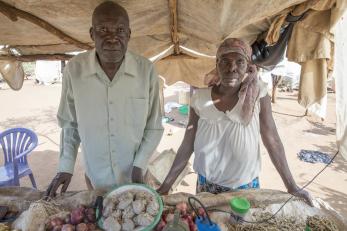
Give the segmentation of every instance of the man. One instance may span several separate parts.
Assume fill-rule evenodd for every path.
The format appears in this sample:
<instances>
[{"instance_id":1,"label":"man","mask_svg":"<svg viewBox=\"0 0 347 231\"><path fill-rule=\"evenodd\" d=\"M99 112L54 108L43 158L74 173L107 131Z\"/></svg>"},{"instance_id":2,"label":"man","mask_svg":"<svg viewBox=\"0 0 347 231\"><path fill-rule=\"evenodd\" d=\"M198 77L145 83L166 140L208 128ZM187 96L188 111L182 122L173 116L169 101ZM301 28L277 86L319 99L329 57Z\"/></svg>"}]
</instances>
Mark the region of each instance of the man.
<instances>
[{"instance_id":1,"label":"man","mask_svg":"<svg viewBox=\"0 0 347 231\"><path fill-rule=\"evenodd\" d=\"M259 182L258 178L261 164L259 142L260 134L266 148L289 193L302 198L312 205L310 195L305 191L298 188L291 174L286 160L285 153L272 116L270 98L267 93L267 86L262 82L257 80L256 67L251 64L251 47L240 39L227 39L218 48L216 56L216 72L220 78L219 83L210 88L197 90L191 100L190 117L183 141L168 175L158 191L163 194L167 194L176 178L184 168L193 152L195 152L194 169L198 174L197 192L205 192L218 193L240 189L259 188Z\"/></svg>"},{"instance_id":2,"label":"man","mask_svg":"<svg viewBox=\"0 0 347 231\"><path fill-rule=\"evenodd\" d=\"M89 188L111 187L115 185L132 182L141 183L150 157L160 140L163 132L161 120L159 101L159 91L157 75L150 61L127 50L128 42L130 38L129 18L125 9L116 3L109 1L101 4L94 10L92 18L92 25L90 33L92 39L95 43L95 49L76 56L67 65L64 71L62 94L57 117L62 130L61 135L59 170L46 192L47 196L54 196L59 186L62 185L62 192L66 191L72 176L77 153L80 143L84 157L87 186L90 181Z\"/></svg>"}]
</instances>

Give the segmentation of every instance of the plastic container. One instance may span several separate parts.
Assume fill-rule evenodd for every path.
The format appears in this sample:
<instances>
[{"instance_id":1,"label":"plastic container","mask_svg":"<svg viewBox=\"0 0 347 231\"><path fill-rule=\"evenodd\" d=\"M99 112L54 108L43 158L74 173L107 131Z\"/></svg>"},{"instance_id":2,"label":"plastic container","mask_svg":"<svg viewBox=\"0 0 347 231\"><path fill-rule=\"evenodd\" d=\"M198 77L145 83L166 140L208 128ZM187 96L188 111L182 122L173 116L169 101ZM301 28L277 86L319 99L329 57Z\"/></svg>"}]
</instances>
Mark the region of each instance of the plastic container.
<instances>
[{"instance_id":1,"label":"plastic container","mask_svg":"<svg viewBox=\"0 0 347 231\"><path fill-rule=\"evenodd\" d=\"M250 204L248 200L246 198L242 197L235 197L230 200L230 206L232 211L234 215L231 215L230 220L230 222L235 224L238 223L242 223L243 220L245 216L248 212L250 208Z\"/></svg>"},{"instance_id":2,"label":"plastic container","mask_svg":"<svg viewBox=\"0 0 347 231\"><path fill-rule=\"evenodd\" d=\"M188 115L189 111L189 106L188 105L184 105L180 107L179 108L179 113L183 115Z\"/></svg>"},{"instance_id":3,"label":"plastic container","mask_svg":"<svg viewBox=\"0 0 347 231\"><path fill-rule=\"evenodd\" d=\"M198 231L221 231L220 227L215 223L212 222L210 225L210 222L206 219L202 219L204 218L197 217L195 221L195 223L198 229Z\"/></svg>"}]
</instances>

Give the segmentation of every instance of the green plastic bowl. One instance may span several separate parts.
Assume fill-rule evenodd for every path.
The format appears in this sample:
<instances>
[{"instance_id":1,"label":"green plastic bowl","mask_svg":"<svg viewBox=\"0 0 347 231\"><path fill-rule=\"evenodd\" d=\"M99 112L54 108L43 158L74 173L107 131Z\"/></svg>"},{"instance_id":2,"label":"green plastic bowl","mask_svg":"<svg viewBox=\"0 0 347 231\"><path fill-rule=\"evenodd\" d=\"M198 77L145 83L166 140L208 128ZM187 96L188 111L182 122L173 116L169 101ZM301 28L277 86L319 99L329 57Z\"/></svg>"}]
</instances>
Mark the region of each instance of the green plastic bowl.
<instances>
[{"instance_id":1,"label":"green plastic bowl","mask_svg":"<svg viewBox=\"0 0 347 231\"><path fill-rule=\"evenodd\" d=\"M179 108L179 113L183 115L188 115L189 111L189 106L188 105L184 105L180 107Z\"/></svg>"},{"instance_id":2,"label":"green plastic bowl","mask_svg":"<svg viewBox=\"0 0 347 231\"><path fill-rule=\"evenodd\" d=\"M250 208L250 204L248 200L246 198L242 197L235 197L230 200L230 206L233 211L242 215L247 213L248 212Z\"/></svg>"},{"instance_id":3,"label":"green plastic bowl","mask_svg":"<svg viewBox=\"0 0 347 231\"><path fill-rule=\"evenodd\" d=\"M113 196L117 194L120 194L126 191L131 190L139 190L146 191L153 195L158 200L159 206L159 211L154 220L151 224L141 231L150 231L154 229L159 222L160 221L163 210L163 202L160 195L153 189L152 188L148 186L143 184L139 184L131 183L132 184L127 184L116 187L109 191L104 198L105 199L109 196ZM104 219L102 217L98 222L98 226L103 229L103 223ZM99 214L98 210L97 209L97 214Z\"/></svg>"}]
</instances>

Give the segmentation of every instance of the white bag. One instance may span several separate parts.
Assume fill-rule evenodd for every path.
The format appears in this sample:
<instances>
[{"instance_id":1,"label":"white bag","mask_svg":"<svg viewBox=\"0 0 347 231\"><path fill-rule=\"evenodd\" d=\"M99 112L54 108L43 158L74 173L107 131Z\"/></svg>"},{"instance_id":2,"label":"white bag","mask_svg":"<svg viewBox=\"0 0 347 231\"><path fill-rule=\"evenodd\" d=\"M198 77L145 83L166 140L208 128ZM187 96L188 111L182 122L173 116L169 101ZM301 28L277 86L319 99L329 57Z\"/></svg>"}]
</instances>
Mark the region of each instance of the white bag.
<instances>
[{"instance_id":1,"label":"white bag","mask_svg":"<svg viewBox=\"0 0 347 231\"><path fill-rule=\"evenodd\" d=\"M169 150L165 150L161 153L152 161L150 163L148 167L148 170L150 173L158 182L161 185L164 181L171 168L177 153L172 149ZM173 190L180 184L183 179L189 172L191 167L190 163L188 163L182 172L178 177L172 187Z\"/></svg>"}]
</instances>

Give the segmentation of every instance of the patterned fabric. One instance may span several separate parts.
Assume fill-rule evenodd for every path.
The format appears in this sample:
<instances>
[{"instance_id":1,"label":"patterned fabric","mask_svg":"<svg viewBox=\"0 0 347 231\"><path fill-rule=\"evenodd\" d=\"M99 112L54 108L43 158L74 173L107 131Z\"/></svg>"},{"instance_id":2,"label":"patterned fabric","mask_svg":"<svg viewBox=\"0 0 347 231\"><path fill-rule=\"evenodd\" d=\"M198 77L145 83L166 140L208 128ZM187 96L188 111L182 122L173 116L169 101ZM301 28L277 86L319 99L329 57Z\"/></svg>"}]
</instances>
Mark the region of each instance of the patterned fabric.
<instances>
[{"instance_id":1,"label":"patterned fabric","mask_svg":"<svg viewBox=\"0 0 347 231\"><path fill-rule=\"evenodd\" d=\"M259 178L257 177L254 179L249 183L241 186L235 189L233 189L216 184L213 183L206 180L206 177L203 176L199 174L198 176L197 187L196 189L197 193L203 192L207 192L215 194L219 194L220 193L233 191L246 189L259 188L260 186L259 182Z\"/></svg>"},{"instance_id":2,"label":"patterned fabric","mask_svg":"<svg viewBox=\"0 0 347 231\"><path fill-rule=\"evenodd\" d=\"M229 38L225 40L224 40L217 50L216 57L218 58L225 54L234 52L243 55L249 61L251 61L252 50L249 44L242 40L234 38Z\"/></svg>"}]
</instances>

